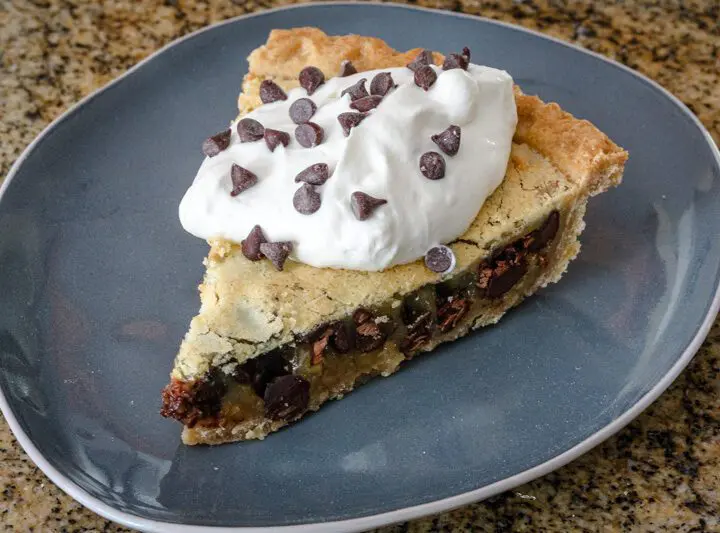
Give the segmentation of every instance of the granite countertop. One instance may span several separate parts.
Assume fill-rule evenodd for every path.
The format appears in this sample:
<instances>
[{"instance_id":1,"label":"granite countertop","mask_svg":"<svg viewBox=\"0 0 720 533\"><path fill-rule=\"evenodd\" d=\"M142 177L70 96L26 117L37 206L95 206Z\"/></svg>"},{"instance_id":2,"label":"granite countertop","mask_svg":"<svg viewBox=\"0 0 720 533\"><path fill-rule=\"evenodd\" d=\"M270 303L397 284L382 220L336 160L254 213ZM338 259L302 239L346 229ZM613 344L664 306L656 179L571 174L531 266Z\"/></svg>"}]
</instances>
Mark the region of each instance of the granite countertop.
<instances>
[{"instance_id":1,"label":"granite countertop","mask_svg":"<svg viewBox=\"0 0 720 533\"><path fill-rule=\"evenodd\" d=\"M433 517L381 530L385 533L405 531L605 531L628 530L667 531L720 531L720 321L716 323L699 353L674 385L638 419L612 439L567 466L540 479L486 501ZM5 176L16 157L43 127L74 102L103 85L158 48L182 35L225 18L289 2L266 0L107 0L99 3L86 0L6 0L0 4L0 179ZM720 143L720 4L715 0L657 0L610 2L533 0L525 1L443 0L418 0L418 4L482 15L531 27L614 58L654 78L687 104ZM0 529L7 531L126 531L82 507L52 484L23 452L0 415Z\"/></svg>"}]
</instances>

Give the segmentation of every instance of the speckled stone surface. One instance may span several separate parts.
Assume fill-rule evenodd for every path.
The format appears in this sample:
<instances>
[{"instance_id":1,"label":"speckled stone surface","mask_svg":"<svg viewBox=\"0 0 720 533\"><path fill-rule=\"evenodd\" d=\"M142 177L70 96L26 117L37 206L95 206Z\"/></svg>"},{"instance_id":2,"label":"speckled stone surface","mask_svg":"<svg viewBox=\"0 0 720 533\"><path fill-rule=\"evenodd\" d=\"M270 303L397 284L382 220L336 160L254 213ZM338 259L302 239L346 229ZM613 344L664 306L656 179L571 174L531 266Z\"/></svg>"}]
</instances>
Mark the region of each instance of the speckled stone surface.
<instances>
[{"instance_id":1,"label":"speckled stone surface","mask_svg":"<svg viewBox=\"0 0 720 533\"><path fill-rule=\"evenodd\" d=\"M694 361L671 388L637 420L612 439L571 464L543 478L486 501L434 517L383 529L381 533L464 531L720 531L720 325L718 321ZM3 0L0 4L0 178L5 176L15 158L45 125L78 99L104 84L159 47L188 32L229 17L288 2L227 0L107 0ZM419 0L419 4L477 14L520 24L573 42L616 59L654 78L686 102L720 143L720 2L716 0L693 1L656 0L611 2L440 0ZM85 509L54 486L24 454L0 416L0 531L128 531Z\"/></svg>"}]
</instances>

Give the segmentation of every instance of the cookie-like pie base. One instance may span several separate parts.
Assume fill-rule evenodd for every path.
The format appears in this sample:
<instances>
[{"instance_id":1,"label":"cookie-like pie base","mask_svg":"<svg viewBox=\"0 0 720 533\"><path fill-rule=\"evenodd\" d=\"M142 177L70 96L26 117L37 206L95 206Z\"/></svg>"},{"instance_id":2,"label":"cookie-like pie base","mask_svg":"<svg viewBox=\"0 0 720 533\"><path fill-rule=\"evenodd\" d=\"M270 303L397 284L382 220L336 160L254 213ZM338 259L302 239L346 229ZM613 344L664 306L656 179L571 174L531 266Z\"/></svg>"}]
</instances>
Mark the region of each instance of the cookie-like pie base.
<instances>
[{"instance_id":1,"label":"cookie-like pie base","mask_svg":"<svg viewBox=\"0 0 720 533\"><path fill-rule=\"evenodd\" d=\"M403 361L465 334L472 329L495 323L509 309L540 288L559 279L578 252L587 198L620 183L627 154L588 121L576 119L555 104L547 104L516 89L518 124L505 177L464 234L449 245L456 257L455 271L444 277L427 269L421 260L379 272L320 269L289 261L280 273L267 261L250 262L241 254L239 244L215 241L206 260L207 271L200 289L202 306L182 344L168 386L163 393L163 414L184 422L183 441L187 444L214 444L263 437L333 398L340 398L369 376L393 374ZM272 31L267 44L251 53L239 105L241 115L260 105L258 92L261 81L270 78L287 90L298 85L297 73L308 64L321 68L327 78L336 75L343 60L350 60L358 71L406 65L420 50L398 53L378 39L355 36L331 37L314 28ZM278 356L287 364L279 374L294 374L309 384L309 401L298 389L288 393L287 409L269 409L264 400L267 376L256 370ZM356 343L349 350L337 350L327 337L340 327L348 328ZM371 316L372 328L356 318L359 310ZM377 334L374 340L360 335L369 328Z\"/></svg>"}]
</instances>

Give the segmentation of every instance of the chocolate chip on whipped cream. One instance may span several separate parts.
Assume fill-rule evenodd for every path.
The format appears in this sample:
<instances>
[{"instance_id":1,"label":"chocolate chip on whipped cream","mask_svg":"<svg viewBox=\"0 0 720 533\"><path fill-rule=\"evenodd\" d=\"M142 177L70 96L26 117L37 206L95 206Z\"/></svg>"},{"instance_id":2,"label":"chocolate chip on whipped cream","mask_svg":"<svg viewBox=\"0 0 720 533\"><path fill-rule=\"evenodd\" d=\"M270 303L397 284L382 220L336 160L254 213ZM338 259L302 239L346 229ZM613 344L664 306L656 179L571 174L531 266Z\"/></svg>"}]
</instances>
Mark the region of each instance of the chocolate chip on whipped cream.
<instances>
[{"instance_id":1,"label":"chocolate chip on whipped cream","mask_svg":"<svg viewBox=\"0 0 720 533\"><path fill-rule=\"evenodd\" d=\"M257 261L262 259L263 255L260 250L260 244L267 242L267 241L260 226L256 224L244 240L241 241L241 250L243 255L248 259L252 261Z\"/></svg>"},{"instance_id":2,"label":"chocolate chip on whipped cream","mask_svg":"<svg viewBox=\"0 0 720 533\"><path fill-rule=\"evenodd\" d=\"M231 130L227 129L210 137L203 142L202 150L205 155L212 158L229 147L231 138Z\"/></svg>"},{"instance_id":3,"label":"chocolate chip on whipped cream","mask_svg":"<svg viewBox=\"0 0 720 533\"><path fill-rule=\"evenodd\" d=\"M287 146L290 141L290 136L287 132L266 128L264 134L264 138L268 148L269 148L272 153L278 145Z\"/></svg>"},{"instance_id":4,"label":"chocolate chip on whipped cream","mask_svg":"<svg viewBox=\"0 0 720 533\"><path fill-rule=\"evenodd\" d=\"M286 260L294 247L291 242L264 242L259 245L260 252L267 258L268 258L278 271L282 271Z\"/></svg>"},{"instance_id":5,"label":"chocolate chip on whipped cream","mask_svg":"<svg viewBox=\"0 0 720 533\"><path fill-rule=\"evenodd\" d=\"M295 137L300 145L306 148L311 148L321 144L324 138L324 130L317 124L312 122L308 122L300 125L295 129Z\"/></svg>"},{"instance_id":6,"label":"chocolate chip on whipped cream","mask_svg":"<svg viewBox=\"0 0 720 533\"><path fill-rule=\"evenodd\" d=\"M434 70L431 66L422 66L415 71L414 78L414 83L419 87L426 91L435 83L437 79L437 75Z\"/></svg>"},{"instance_id":7,"label":"chocolate chip on whipped cream","mask_svg":"<svg viewBox=\"0 0 720 533\"><path fill-rule=\"evenodd\" d=\"M436 152L426 152L421 156L419 165L421 173L427 178L431 180L435 180L442 179L445 175L445 162L443 157Z\"/></svg>"},{"instance_id":8,"label":"chocolate chip on whipped cream","mask_svg":"<svg viewBox=\"0 0 720 533\"><path fill-rule=\"evenodd\" d=\"M414 72L423 66L432 65L434 62L432 51L425 49L418 54L412 62L407 65L407 67Z\"/></svg>"},{"instance_id":9,"label":"chocolate chip on whipped cream","mask_svg":"<svg viewBox=\"0 0 720 533\"><path fill-rule=\"evenodd\" d=\"M323 73L319 68L312 66L307 66L299 73L299 82L300 86L306 89L308 95L312 95L325 81L325 77Z\"/></svg>"},{"instance_id":10,"label":"chocolate chip on whipped cream","mask_svg":"<svg viewBox=\"0 0 720 533\"><path fill-rule=\"evenodd\" d=\"M444 274L449 272L454 268L455 260L454 254L449 247L442 245L438 245L429 249L425 256L425 264L428 269L436 273L440 273Z\"/></svg>"},{"instance_id":11,"label":"chocolate chip on whipped cream","mask_svg":"<svg viewBox=\"0 0 720 533\"><path fill-rule=\"evenodd\" d=\"M295 193L293 199L293 206L300 214L309 215L314 213L321 207L321 199L320 194L316 191L314 186L307 183L304 183Z\"/></svg>"},{"instance_id":12,"label":"chocolate chip on whipped cream","mask_svg":"<svg viewBox=\"0 0 720 533\"><path fill-rule=\"evenodd\" d=\"M374 77L371 82L370 87L370 94L373 95L385 96L390 90L396 87L392 78L391 73L387 72L381 72Z\"/></svg>"},{"instance_id":13,"label":"chocolate chip on whipped cream","mask_svg":"<svg viewBox=\"0 0 720 533\"><path fill-rule=\"evenodd\" d=\"M341 63L340 70L338 76L341 77L346 77L358 73L351 61L347 60L343 60Z\"/></svg>"},{"instance_id":14,"label":"chocolate chip on whipped cream","mask_svg":"<svg viewBox=\"0 0 720 533\"><path fill-rule=\"evenodd\" d=\"M265 104L287 100L287 96L281 87L271 80L264 80L260 86L259 92L262 103Z\"/></svg>"},{"instance_id":15,"label":"chocolate chip on whipped cream","mask_svg":"<svg viewBox=\"0 0 720 533\"><path fill-rule=\"evenodd\" d=\"M360 191L356 191L351 194L351 206L353 213L358 220L365 220L369 218L375 210L377 208L382 205L387 203L387 200L376 198Z\"/></svg>"},{"instance_id":16,"label":"chocolate chip on whipped cream","mask_svg":"<svg viewBox=\"0 0 720 533\"><path fill-rule=\"evenodd\" d=\"M291 258L314 267L377 271L423 259L430 248L461 236L505 175L517 119L511 76L492 68L473 65L467 70L432 67L438 79L427 93L414 85L414 72L404 66L382 68L341 78L328 78L310 97L302 87L287 89L287 100L259 106L234 121L229 147L212 158L205 158L196 178L179 207L182 224L191 233L206 240L218 236L239 244L257 224L268 238L293 242ZM322 143L306 149L294 137L297 126L288 115L293 103L304 98L311 99L317 108L309 122L318 124L324 130ZM231 197L230 173L233 162L257 174L258 182L235 198ZM420 172L420 156L432 150L445 160L445 177L438 182L431 181ZM316 188L298 194L319 193L322 206L311 215L300 214L293 205L293 196L304 183ZM350 107L351 97L339 94L363 78L369 103L383 102L366 114ZM240 143L235 130L246 117L264 126L266 141ZM442 134L451 124L462 127L461 146L455 156ZM388 72L396 86L384 95L369 94L373 80ZM356 213L351 207L352 192L362 192L388 204L371 210L356 200ZM418 217L440 221L428 228L406 223ZM319 164L327 164L329 179L318 169L304 170ZM488 139L469 148L463 145L470 138ZM340 60L328 66L331 70L340 66ZM435 135L441 136L437 145L430 140ZM319 65L327 74L327 65ZM360 223L357 216L367 217Z\"/></svg>"},{"instance_id":17,"label":"chocolate chip on whipped cream","mask_svg":"<svg viewBox=\"0 0 720 533\"><path fill-rule=\"evenodd\" d=\"M261 123L254 119L250 118L243 118L238 123L236 129L241 143L252 142L262 139L264 135L264 128Z\"/></svg>"},{"instance_id":18,"label":"chocolate chip on whipped cream","mask_svg":"<svg viewBox=\"0 0 720 533\"><path fill-rule=\"evenodd\" d=\"M237 195L256 184L258 180L256 175L248 170L234 163L231 168L231 179L233 188L230 194L233 197Z\"/></svg>"},{"instance_id":19,"label":"chocolate chip on whipped cream","mask_svg":"<svg viewBox=\"0 0 720 533\"><path fill-rule=\"evenodd\" d=\"M459 68L463 70L467 70L470 62L470 49L464 46L462 54L454 53L447 56L444 61L443 66L443 70L449 70Z\"/></svg>"},{"instance_id":20,"label":"chocolate chip on whipped cream","mask_svg":"<svg viewBox=\"0 0 720 533\"><path fill-rule=\"evenodd\" d=\"M443 70L449 70L459 68L466 71L469 63L462 54L451 54L446 57L442 66Z\"/></svg>"},{"instance_id":21,"label":"chocolate chip on whipped cream","mask_svg":"<svg viewBox=\"0 0 720 533\"><path fill-rule=\"evenodd\" d=\"M461 133L461 128L455 125L451 125L445 130L437 134L431 136L431 140L447 155L452 156L456 155L460 147Z\"/></svg>"},{"instance_id":22,"label":"chocolate chip on whipped cream","mask_svg":"<svg viewBox=\"0 0 720 533\"><path fill-rule=\"evenodd\" d=\"M329 177L329 169L327 163L318 163L311 165L299 173L295 178L295 182L304 182L313 185L319 186L324 184Z\"/></svg>"},{"instance_id":23,"label":"chocolate chip on whipped cream","mask_svg":"<svg viewBox=\"0 0 720 533\"><path fill-rule=\"evenodd\" d=\"M369 94L365 86L367 80L366 78L362 78L354 84L344 89L341 93L341 97L345 95L349 93L351 101L353 101L369 96Z\"/></svg>"},{"instance_id":24,"label":"chocolate chip on whipped cream","mask_svg":"<svg viewBox=\"0 0 720 533\"><path fill-rule=\"evenodd\" d=\"M363 119L367 117L367 113L349 112L338 114L338 121L342 127L343 131L345 137L349 136L351 129L355 127L361 123Z\"/></svg>"},{"instance_id":25,"label":"chocolate chip on whipped cream","mask_svg":"<svg viewBox=\"0 0 720 533\"><path fill-rule=\"evenodd\" d=\"M354 101L349 104L351 108L361 112L367 112L373 109L379 105L383 97L378 95L371 95Z\"/></svg>"},{"instance_id":26,"label":"chocolate chip on whipped cream","mask_svg":"<svg viewBox=\"0 0 720 533\"><path fill-rule=\"evenodd\" d=\"M300 124L307 123L315 113L317 109L316 105L310 98L301 98L292 103L289 109L289 115L292 121L296 124Z\"/></svg>"}]
</instances>

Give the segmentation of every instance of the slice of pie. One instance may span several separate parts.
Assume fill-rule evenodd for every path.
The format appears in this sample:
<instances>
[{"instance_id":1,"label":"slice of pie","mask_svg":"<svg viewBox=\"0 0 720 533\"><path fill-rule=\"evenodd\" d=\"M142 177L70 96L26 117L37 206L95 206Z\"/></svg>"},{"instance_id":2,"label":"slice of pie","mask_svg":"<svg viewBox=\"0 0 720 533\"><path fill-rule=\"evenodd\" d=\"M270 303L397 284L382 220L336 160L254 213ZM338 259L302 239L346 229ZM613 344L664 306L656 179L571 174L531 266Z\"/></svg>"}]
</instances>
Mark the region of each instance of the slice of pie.
<instances>
[{"instance_id":1,"label":"slice of pie","mask_svg":"<svg viewBox=\"0 0 720 533\"><path fill-rule=\"evenodd\" d=\"M372 376L393 374L407 360L480 327L496 323L506 311L545 285L557 281L577 254L587 199L619 183L628 154L590 123L520 91L505 73L470 64L470 50L446 56L418 49L399 53L378 39L356 36L331 37L316 29L273 30L266 44L252 53L239 101L240 117L229 130L208 139L203 147L207 158L181 210L182 222L211 243L204 280L200 287L202 305L182 343L168 385L162 393L162 414L182 422L185 444L215 444L262 437L319 408L326 400L340 398Z\"/></svg>"}]
</instances>

